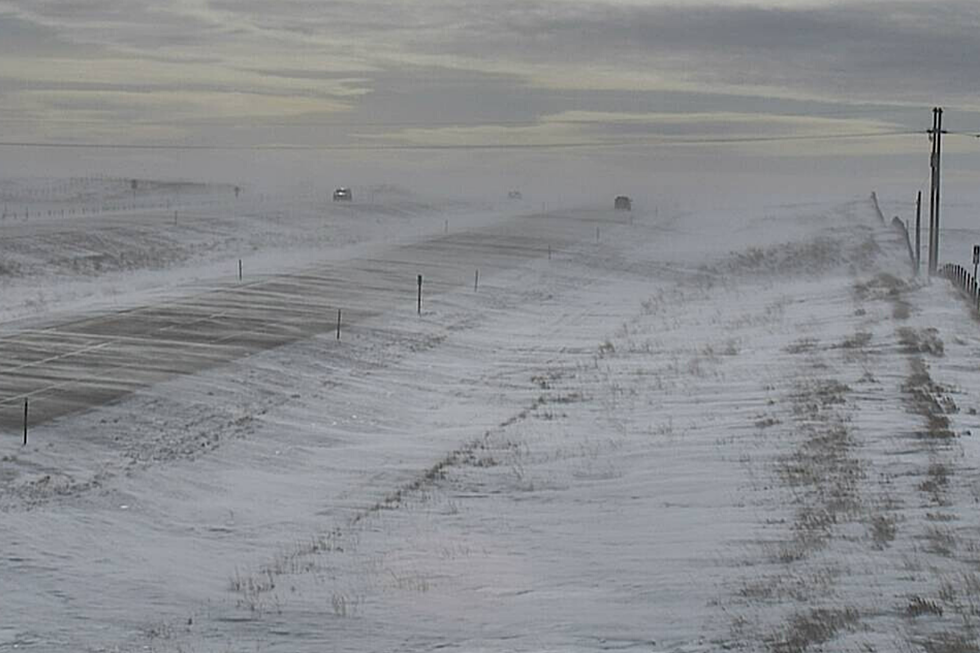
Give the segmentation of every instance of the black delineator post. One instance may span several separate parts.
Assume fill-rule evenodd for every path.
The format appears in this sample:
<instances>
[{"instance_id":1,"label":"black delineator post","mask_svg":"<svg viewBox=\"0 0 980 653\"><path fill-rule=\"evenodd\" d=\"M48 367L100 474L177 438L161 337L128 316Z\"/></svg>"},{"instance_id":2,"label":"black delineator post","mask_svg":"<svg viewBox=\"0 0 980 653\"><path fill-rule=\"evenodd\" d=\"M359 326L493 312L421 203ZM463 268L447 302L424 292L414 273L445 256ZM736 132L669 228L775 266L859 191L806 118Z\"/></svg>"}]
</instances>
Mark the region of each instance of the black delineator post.
<instances>
[{"instance_id":1,"label":"black delineator post","mask_svg":"<svg viewBox=\"0 0 980 653\"><path fill-rule=\"evenodd\" d=\"M417 311L418 315L421 315L422 295L423 277L420 273L417 276L418 293L417 296Z\"/></svg>"},{"instance_id":2,"label":"black delineator post","mask_svg":"<svg viewBox=\"0 0 980 653\"><path fill-rule=\"evenodd\" d=\"M28 398L25 398L24 405L24 411L23 434L23 444L25 447L28 443Z\"/></svg>"},{"instance_id":3,"label":"black delineator post","mask_svg":"<svg viewBox=\"0 0 980 653\"><path fill-rule=\"evenodd\" d=\"M239 259L238 266L238 277L240 281L243 279L243 264L241 259Z\"/></svg>"},{"instance_id":4,"label":"black delineator post","mask_svg":"<svg viewBox=\"0 0 980 653\"><path fill-rule=\"evenodd\" d=\"M475 292L478 291L479 277L479 271L478 268L475 272L474 289Z\"/></svg>"},{"instance_id":5,"label":"black delineator post","mask_svg":"<svg viewBox=\"0 0 980 653\"><path fill-rule=\"evenodd\" d=\"M342 313L342 309L338 309L337 316L336 337L338 341L341 339L341 327Z\"/></svg>"},{"instance_id":6,"label":"black delineator post","mask_svg":"<svg viewBox=\"0 0 980 653\"><path fill-rule=\"evenodd\" d=\"M980 245L974 245L973 249L974 279L977 279L978 265L980 265Z\"/></svg>"}]
</instances>

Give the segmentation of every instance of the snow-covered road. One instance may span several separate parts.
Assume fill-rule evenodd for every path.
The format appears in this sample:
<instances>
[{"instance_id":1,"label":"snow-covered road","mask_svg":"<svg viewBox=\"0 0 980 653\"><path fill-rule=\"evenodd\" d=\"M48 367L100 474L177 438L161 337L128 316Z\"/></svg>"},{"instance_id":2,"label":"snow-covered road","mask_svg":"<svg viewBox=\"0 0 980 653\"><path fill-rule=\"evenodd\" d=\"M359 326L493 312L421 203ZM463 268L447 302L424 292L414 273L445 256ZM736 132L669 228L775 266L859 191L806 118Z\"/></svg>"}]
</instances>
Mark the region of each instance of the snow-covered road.
<instances>
[{"instance_id":1,"label":"snow-covered road","mask_svg":"<svg viewBox=\"0 0 980 653\"><path fill-rule=\"evenodd\" d=\"M335 330L338 309L347 328L356 327L368 316L379 315L398 305L417 307L417 276L422 275L425 304L447 292L472 285L478 292L478 275L482 270L485 286L498 273L539 258L572 256L585 234L618 224L607 212L573 218L537 215L514 217L483 229L432 237L415 243L388 247L373 254L313 265L292 272L244 278L238 283L220 283L171 300L122 310L94 311L82 316L58 317L32 324L17 323L0 334L0 427L14 432L23 421L23 401L30 400L30 423L36 424L91 408L172 377L212 367L264 350Z\"/></svg>"}]
</instances>

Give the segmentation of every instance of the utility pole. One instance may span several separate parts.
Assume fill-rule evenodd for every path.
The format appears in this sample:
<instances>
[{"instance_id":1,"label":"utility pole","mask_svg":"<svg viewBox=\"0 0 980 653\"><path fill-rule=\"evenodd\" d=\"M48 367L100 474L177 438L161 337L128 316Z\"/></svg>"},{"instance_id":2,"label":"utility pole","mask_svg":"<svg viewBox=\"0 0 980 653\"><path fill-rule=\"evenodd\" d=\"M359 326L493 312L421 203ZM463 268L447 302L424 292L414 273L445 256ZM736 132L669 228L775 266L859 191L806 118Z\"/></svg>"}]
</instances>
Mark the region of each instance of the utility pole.
<instances>
[{"instance_id":1,"label":"utility pole","mask_svg":"<svg viewBox=\"0 0 980 653\"><path fill-rule=\"evenodd\" d=\"M930 156L930 167L931 171L930 182L929 228L928 252L927 257L928 261L927 272L928 277L932 277L934 266L934 251L933 247L935 230L935 199L936 177L936 148L937 140L936 136L937 128L937 109L933 108L933 124L929 132L932 149Z\"/></svg>"},{"instance_id":2,"label":"utility pole","mask_svg":"<svg viewBox=\"0 0 980 653\"><path fill-rule=\"evenodd\" d=\"M934 115L933 127L930 131L932 139L932 153L931 162L932 178L930 204L930 230L929 253L929 276L935 275L938 269L941 184L941 167L942 137L943 133L942 124L943 109L936 106L933 110Z\"/></svg>"},{"instance_id":3,"label":"utility pole","mask_svg":"<svg viewBox=\"0 0 980 653\"><path fill-rule=\"evenodd\" d=\"M934 273L938 271L940 244L940 225L941 203L940 199L941 193L941 171L942 149L943 123L943 108L937 108L937 124L936 167L936 183L935 200L936 204L935 215L935 226L936 230L935 245Z\"/></svg>"},{"instance_id":4,"label":"utility pole","mask_svg":"<svg viewBox=\"0 0 980 653\"><path fill-rule=\"evenodd\" d=\"M918 276L921 271L921 216L922 194L921 190L917 193L916 210L915 235L915 275Z\"/></svg>"}]
</instances>

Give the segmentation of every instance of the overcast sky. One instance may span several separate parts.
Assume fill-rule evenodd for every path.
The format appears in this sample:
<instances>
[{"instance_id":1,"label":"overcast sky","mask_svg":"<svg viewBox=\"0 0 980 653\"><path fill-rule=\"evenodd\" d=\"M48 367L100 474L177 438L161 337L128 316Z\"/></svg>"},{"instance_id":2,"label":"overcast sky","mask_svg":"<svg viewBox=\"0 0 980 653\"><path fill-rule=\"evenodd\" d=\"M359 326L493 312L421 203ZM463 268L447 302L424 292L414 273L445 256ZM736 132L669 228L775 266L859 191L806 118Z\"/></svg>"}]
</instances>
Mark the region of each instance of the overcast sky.
<instances>
[{"instance_id":1,"label":"overcast sky","mask_svg":"<svg viewBox=\"0 0 980 653\"><path fill-rule=\"evenodd\" d=\"M361 151L335 150L367 167L371 161L417 161L417 151L386 147L573 146L577 151L561 155L583 172L615 150L618 165L656 167L696 159L711 168L705 152L775 159L839 156L890 163L929 150L925 136L910 133L928 128L933 104L946 106L949 126L980 131L980 3L975 0L714 1L609 0L0 0L0 141L111 144L358 147ZM971 158L979 143L963 137L947 147L952 156ZM481 153L497 162L514 155L527 165L541 154ZM434 155L459 165L482 151ZM136 154L144 165L168 159L163 154ZM781 140L825 135L848 136L839 140ZM4 147L0 157L10 172L12 148ZM16 156L30 160L47 155L21 152Z\"/></svg>"}]
</instances>

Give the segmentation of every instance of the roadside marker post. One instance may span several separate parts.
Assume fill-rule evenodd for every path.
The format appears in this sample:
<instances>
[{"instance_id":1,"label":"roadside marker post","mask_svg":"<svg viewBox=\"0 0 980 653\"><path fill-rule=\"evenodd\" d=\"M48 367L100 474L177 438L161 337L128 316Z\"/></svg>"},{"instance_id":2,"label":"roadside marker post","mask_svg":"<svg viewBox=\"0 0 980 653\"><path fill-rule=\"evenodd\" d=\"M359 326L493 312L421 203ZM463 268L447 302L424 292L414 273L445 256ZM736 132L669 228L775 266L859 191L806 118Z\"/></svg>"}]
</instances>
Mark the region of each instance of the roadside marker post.
<instances>
[{"instance_id":1,"label":"roadside marker post","mask_svg":"<svg viewBox=\"0 0 980 653\"><path fill-rule=\"evenodd\" d=\"M28 402L28 398L25 398L24 405L24 412L23 435L23 444L25 447L28 443Z\"/></svg>"},{"instance_id":2,"label":"roadside marker post","mask_svg":"<svg viewBox=\"0 0 980 653\"><path fill-rule=\"evenodd\" d=\"M341 339L341 326L342 310L338 308L337 314L337 318L336 337L338 341Z\"/></svg>"},{"instance_id":3,"label":"roadside marker post","mask_svg":"<svg viewBox=\"0 0 980 653\"><path fill-rule=\"evenodd\" d=\"M242 259L239 259L238 266L238 276L240 282L243 278L243 266Z\"/></svg>"},{"instance_id":4,"label":"roadside marker post","mask_svg":"<svg viewBox=\"0 0 980 653\"><path fill-rule=\"evenodd\" d=\"M421 315L422 297L423 275L418 273L417 278L418 291L417 300L417 311L418 315Z\"/></svg>"},{"instance_id":5,"label":"roadside marker post","mask_svg":"<svg viewBox=\"0 0 980 653\"><path fill-rule=\"evenodd\" d=\"M977 277L978 266L980 266L980 245L974 245L973 250L974 277L975 280Z\"/></svg>"},{"instance_id":6,"label":"roadside marker post","mask_svg":"<svg viewBox=\"0 0 980 653\"><path fill-rule=\"evenodd\" d=\"M476 269L475 273L474 288L474 292L478 291L479 277L479 271L480 270Z\"/></svg>"}]
</instances>

